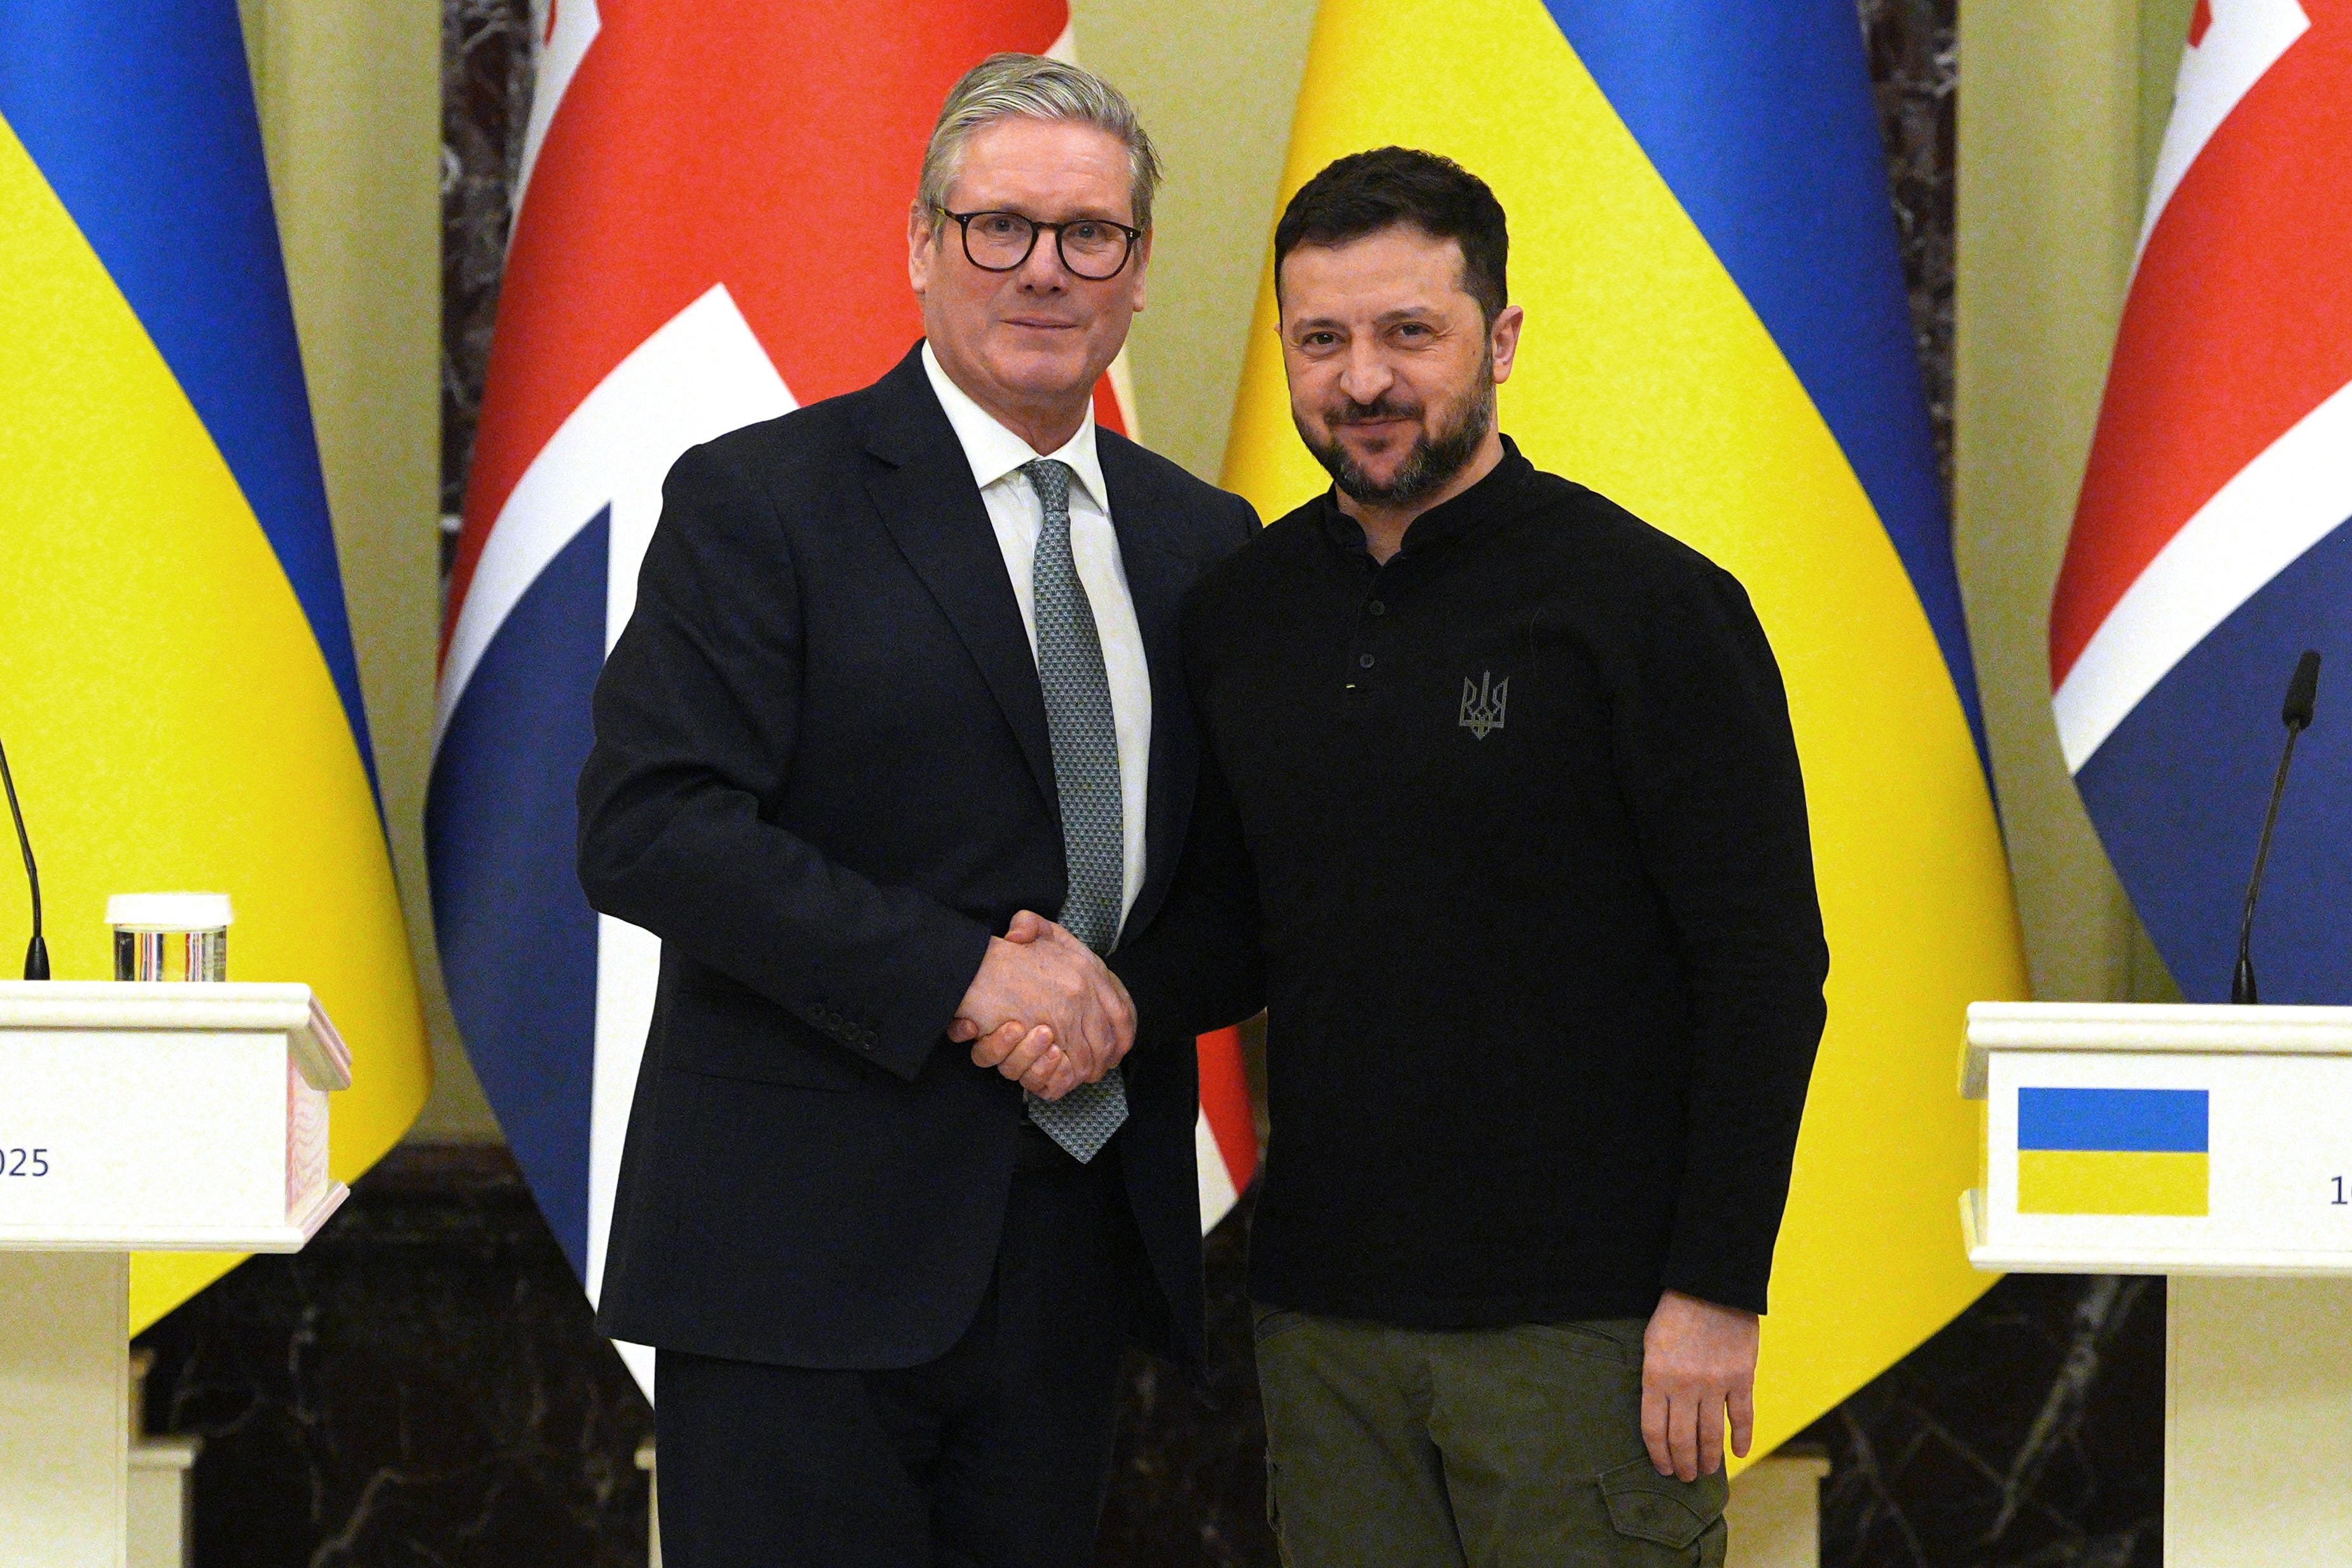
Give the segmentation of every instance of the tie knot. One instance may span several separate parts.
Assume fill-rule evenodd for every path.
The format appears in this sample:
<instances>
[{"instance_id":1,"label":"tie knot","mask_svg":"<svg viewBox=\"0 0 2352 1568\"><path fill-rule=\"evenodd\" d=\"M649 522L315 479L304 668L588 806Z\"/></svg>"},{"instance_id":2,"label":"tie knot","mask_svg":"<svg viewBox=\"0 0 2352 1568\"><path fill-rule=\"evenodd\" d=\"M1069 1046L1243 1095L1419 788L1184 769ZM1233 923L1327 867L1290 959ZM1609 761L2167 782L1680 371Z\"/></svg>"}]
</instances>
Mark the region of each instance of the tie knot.
<instances>
[{"instance_id":1,"label":"tie knot","mask_svg":"<svg viewBox=\"0 0 2352 1568\"><path fill-rule=\"evenodd\" d=\"M1075 472L1066 465L1055 459L1038 458L1024 465L1023 469L1048 517L1067 515L1069 489Z\"/></svg>"}]
</instances>

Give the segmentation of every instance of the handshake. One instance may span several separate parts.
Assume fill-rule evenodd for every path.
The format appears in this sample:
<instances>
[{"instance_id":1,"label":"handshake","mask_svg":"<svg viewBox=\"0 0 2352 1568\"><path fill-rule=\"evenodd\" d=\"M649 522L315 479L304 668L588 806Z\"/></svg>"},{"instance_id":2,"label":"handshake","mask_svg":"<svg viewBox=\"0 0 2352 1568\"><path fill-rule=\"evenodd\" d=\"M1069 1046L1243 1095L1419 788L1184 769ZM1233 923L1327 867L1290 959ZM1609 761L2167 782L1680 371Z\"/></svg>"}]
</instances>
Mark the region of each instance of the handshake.
<instances>
[{"instance_id":1,"label":"handshake","mask_svg":"<svg viewBox=\"0 0 2352 1568\"><path fill-rule=\"evenodd\" d=\"M1003 938L993 938L948 1031L951 1040L971 1043L974 1064L993 1069L1043 1099L1057 1100L1081 1083L1096 1082L1116 1067L1134 1044L1135 1009L1126 988L1097 955L1064 927L1032 912L1021 911Z\"/></svg>"}]
</instances>

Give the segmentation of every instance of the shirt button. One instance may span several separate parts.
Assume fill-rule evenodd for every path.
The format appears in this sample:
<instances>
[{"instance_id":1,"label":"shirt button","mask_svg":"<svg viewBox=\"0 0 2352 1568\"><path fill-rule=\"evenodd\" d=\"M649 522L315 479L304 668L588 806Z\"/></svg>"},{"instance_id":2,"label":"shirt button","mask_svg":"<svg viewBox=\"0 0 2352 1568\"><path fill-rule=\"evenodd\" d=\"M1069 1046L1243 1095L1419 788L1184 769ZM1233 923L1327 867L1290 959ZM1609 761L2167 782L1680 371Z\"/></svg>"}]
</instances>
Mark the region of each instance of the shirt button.
<instances>
[{"instance_id":1,"label":"shirt button","mask_svg":"<svg viewBox=\"0 0 2352 1568\"><path fill-rule=\"evenodd\" d=\"M1366 606L1367 613L1375 617L1384 615L1386 608L1384 602L1378 600L1373 600Z\"/></svg>"},{"instance_id":2,"label":"shirt button","mask_svg":"<svg viewBox=\"0 0 2352 1568\"><path fill-rule=\"evenodd\" d=\"M1367 653L1360 655L1359 661L1360 667L1369 669L1374 665L1375 660L1373 654Z\"/></svg>"}]
</instances>

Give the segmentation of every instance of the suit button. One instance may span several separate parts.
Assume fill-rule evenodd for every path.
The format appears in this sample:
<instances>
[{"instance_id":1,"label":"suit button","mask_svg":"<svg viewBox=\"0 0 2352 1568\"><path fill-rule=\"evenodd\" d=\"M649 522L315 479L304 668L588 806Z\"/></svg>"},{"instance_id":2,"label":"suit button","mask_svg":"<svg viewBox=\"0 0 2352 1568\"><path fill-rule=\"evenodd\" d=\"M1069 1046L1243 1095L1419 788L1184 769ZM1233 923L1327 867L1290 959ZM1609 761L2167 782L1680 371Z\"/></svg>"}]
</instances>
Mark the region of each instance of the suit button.
<instances>
[{"instance_id":1,"label":"suit button","mask_svg":"<svg viewBox=\"0 0 2352 1568\"><path fill-rule=\"evenodd\" d=\"M1358 662L1360 667L1366 669L1373 667L1375 661L1374 655L1369 653L1360 654Z\"/></svg>"},{"instance_id":2,"label":"suit button","mask_svg":"<svg viewBox=\"0 0 2352 1568\"><path fill-rule=\"evenodd\" d=\"M1367 613L1374 617L1379 617L1385 614L1386 607L1383 601L1377 600L1372 600L1366 607Z\"/></svg>"}]
</instances>

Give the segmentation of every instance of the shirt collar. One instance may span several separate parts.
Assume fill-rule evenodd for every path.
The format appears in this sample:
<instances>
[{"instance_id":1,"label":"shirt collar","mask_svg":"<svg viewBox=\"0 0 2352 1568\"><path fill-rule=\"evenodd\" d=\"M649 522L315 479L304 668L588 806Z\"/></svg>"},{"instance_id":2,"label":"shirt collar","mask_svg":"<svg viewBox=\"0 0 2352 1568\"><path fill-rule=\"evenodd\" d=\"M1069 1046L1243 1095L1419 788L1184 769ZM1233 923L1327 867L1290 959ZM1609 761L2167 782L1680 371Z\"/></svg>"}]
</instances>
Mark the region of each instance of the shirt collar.
<instances>
[{"instance_id":1,"label":"shirt collar","mask_svg":"<svg viewBox=\"0 0 2352 1568\"><path fill-rule=\"evenodd\" d=\"M927 340L921 350L922 365L971 465L977 486L984 490L1044 455L1068 465L1095 504L1108 515L1108 498L1097 454L1097 427L1090 402L1077 432L1057 452L1041 455L987 412L948 376Z\"/></svg>"},{"instance_id":2,"label":"shirt collar","mask_svg":"<svg viewBox=\"0 0 2352 1568\"><path fill-rule=\"evenodd\" d=\"M1474 530L1477 526L1505 510L1522 480L1533 472L1532 465L1521 455L1513 439L1505 434L1501 438L1504 453L1496 467L1464 492L1420 516L1409 526L1398 554L1419 553ZM1328 538L1343 550L1360 553L1368 549L1362 527L1340 508L1335 486L1320 497L1323 524Z\"/></svg>"}]
</instances>

